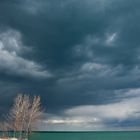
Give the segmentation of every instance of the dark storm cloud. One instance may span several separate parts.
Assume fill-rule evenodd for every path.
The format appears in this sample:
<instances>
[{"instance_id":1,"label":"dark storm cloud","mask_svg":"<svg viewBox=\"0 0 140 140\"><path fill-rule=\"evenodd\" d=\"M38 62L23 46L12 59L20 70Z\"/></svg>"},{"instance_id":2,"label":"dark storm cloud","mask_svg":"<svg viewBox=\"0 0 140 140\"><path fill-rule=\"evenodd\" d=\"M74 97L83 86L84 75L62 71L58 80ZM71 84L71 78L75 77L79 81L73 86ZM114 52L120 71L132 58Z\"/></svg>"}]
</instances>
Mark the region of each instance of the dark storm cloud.
<instances>
[{"instance_id":1,"label":"dark storm cloud","mask_svg":"<svg viewBox=\"0 0 140 140\"><path fill-rule=\"evenodd\" d=\"M4 25L10 26L19 30L23 33L27 42L36 47L38 55L43 56L40 58L44 63L44 61L52 67L57 67L61 68L63 66L71 66L80 61L73 57L71 49L74 45L78 44L88 35L92 35L96 37L101 39L105 37L107 33L114 32L119 32L118 42L117 48L107 48L105 44L99 44L93 48L92 52L93 51L98 55L104 58L112 59L113 63L117 64L124 63L122 64L133 63L136 61L136 56L132 57L138 49L132 49L132 45L136 48L138 47L136 43L139 43L137 38L138 30L135 30L134 26L139 26L139 24L132 22L139 16L137 11L139 3L136 1L127 3L119 1L109 1L109 2L98 0L93 1L87 0L89 1L82 0L79 4L79 1L49 1L41 1L37 2L36 0L30 1L26 0L25 2L19 1L15 1L10 3L6 2L2 2L1 6L2 6L1 10L6 11L1 15L2 21ZM126 23L130 23L126 27ZM119 54L121 57L117 57ZM83 57L78 59L84 59ZM131 49L126 49L129 47Z\"/></svg>"},{"instance_id":2,"label":"dark storm cloud","mask_svg":"<svg viewBox=\"0 0 140 140\"><path fill-rule=\"evenodd\" d=\"M26 0L25 2L16 2L9 4L6 2L2 3L2 10L6 11L4 15L1 15L2 21L6 24L21 31L25 36L25 40L29 43L34 46L38 46L37 51L40 55L45 57L47 60L42 60L46 62L46 61L52 65L52 67L59 67L65 65L72 65L74 62L71 50L71 47L76 44L80 43L83 38L88 34L100 34L104 31L108 24L105 19L106 17L102 15L104 11L99 12L95 6L95 10L90 6L90 1L87 2L81 1L80 5L78 1L70 1L72 2L66 1L42 1L38 2L34 0L35 1L30 1ZM93 5L95 4L100 6L101 0L100 2L94 1L96 2L91 2ZM99 16L96 19L96 13ZM45 51L40 51L45 49ZM36 11L35 13L32 11Z\"/></svg>"},{"instance_id":3,"label":"dark storm cloud","mask_svg":"<svg viewBox=\"0 0 140 140\"><path fill-rule=\"evenodd\" d=\"M19 0L13 0L9 1L5 0L0 0L0 37L1 45L5 46L0 48L0 71L1 95L9 96L11 99L17 93L22 92L32 94L40 94L43 98L43 105L48 108L48 112L58 113L64 111L69 108L84 105L103 105L120 102L124 99L131 98L125 95L124 89L125 90L135 89L140 87L139 78L140 80L140 63L139 65L140 57L140 44L139 40L140 32L140 16L139 12L140 2L137 0L123 0L125 1L119 0L70 0L72 1L64 0L27 0L23 1ZM5 96L1 99L1 106L4 107L7 102ZM18 47L18 49L13 46L10 48L10 42L14 39ZM6 43L5 38L7 38L9 43Z\"/></svg>"}]
</instances>

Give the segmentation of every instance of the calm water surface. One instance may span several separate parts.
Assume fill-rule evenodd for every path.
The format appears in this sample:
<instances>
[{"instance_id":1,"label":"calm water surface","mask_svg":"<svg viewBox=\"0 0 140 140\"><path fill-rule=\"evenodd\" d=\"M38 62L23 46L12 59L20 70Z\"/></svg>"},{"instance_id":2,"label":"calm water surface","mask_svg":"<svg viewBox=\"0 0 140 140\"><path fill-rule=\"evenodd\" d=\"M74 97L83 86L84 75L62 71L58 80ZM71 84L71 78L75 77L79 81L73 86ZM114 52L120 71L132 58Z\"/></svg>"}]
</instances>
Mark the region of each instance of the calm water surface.
<instances>
[{"instance_id":1,"label":"calm water surface","mask_svg":"<svg viewBox=\"0 0 140 140\"><path fill-rule=\"evenodd\" d=\"M140 140L140 132L136 131L138 132L39 132L33 133L30 139L31 140Z\"/></svg>"}]
</instances>

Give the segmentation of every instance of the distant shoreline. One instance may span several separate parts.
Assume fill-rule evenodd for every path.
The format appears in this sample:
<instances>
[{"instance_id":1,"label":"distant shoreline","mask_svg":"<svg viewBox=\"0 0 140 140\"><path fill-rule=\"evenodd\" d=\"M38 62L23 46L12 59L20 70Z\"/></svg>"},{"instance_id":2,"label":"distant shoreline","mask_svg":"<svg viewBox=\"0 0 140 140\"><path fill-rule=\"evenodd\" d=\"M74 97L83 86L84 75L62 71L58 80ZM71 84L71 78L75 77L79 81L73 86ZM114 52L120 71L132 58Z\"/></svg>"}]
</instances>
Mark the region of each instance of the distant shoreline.
<instances>
[{"instance_id":1,"label":"distant shoreline","mask_svg":"<svg viewBox=\"0 0 140 140\"><path fill-rule=\"evenodd\" d=\"M102 130L100 131L32 131L32 133L101 133L114 132L140 132L140 130L122 130L124 131L118 130L113 131L115 130L104 131ZM13 131L9 131L7 132L13 133ZM4 132L5 131L0 131L0 133Z\"/></svg>"},{"instance_id":2,"label":"distant shoreline","mask_svg":"<svg viewBox=\"0 0 140 140\"><path fill-rule=\"evenodd\" d=\"M110 130L108 131L33 131L33 133L92 133L96 132L94 133L99 132L99 133L102 132L140 132L140 130L122 130L124 131L118 130L113 131L115 130Z\"/></svg>"}]
</instances>

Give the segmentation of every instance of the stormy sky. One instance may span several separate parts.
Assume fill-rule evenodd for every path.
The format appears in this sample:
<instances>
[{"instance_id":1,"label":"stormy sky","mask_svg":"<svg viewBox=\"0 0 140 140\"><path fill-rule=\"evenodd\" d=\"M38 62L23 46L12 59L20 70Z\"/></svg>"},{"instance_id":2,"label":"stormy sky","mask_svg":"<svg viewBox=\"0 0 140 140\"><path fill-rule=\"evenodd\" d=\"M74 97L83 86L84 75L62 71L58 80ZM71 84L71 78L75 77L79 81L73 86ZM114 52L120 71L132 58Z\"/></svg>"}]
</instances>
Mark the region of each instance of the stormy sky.
<instances>
[{"instance_id":1,"label":"stormy sky","mask_svg":"<svg viewBox=\"0 0 140 140\"><path fill-rule=\"evenodd\" d=\"M23 93L33 95L40 95L42 99L42 105L45 110L44 115L44 119L41 123L40 130L60 131L61 130L80 130L84 131L89 130L140 130L140 0L0 0L0 114L7 113L11 106L14 98L19 93Z\"/></svg>"}]
</instances>

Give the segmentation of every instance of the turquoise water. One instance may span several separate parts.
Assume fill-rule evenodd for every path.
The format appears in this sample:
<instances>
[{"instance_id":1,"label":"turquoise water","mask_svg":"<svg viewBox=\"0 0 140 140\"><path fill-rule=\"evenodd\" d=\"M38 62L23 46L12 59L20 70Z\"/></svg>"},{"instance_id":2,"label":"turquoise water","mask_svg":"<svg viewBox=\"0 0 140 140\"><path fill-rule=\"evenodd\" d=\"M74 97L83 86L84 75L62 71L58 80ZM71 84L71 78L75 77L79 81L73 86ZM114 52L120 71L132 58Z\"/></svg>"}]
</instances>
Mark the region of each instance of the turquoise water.
<instances>
[{"instance_id":1,"label":"turquoise water","mask_svg":"<svg viewBox=\"0 0 140 140\"><path fill-rule=\"evenodd\" d=\"M140 140L140 132L35 132L37 133L33 133L30 139L31 140Z\"/></svg>"}]
</instances>

